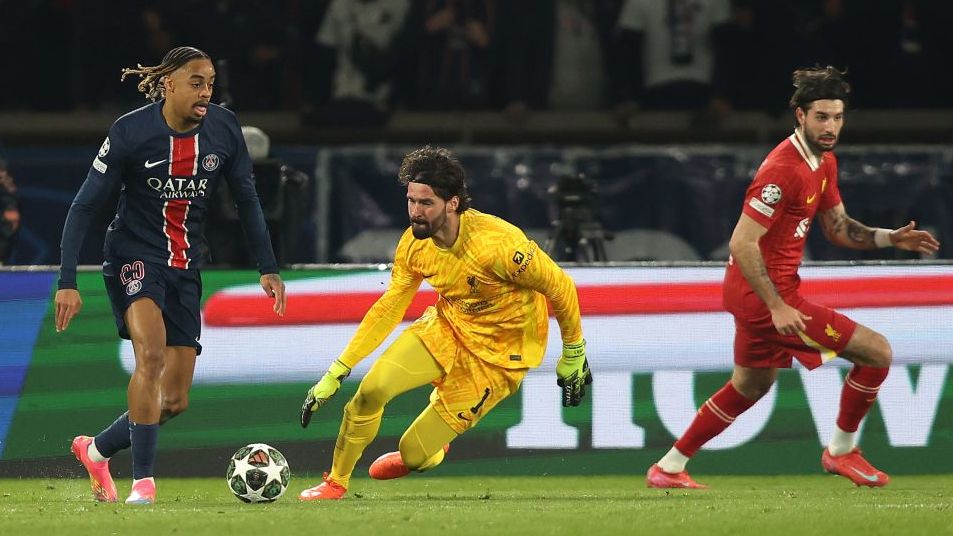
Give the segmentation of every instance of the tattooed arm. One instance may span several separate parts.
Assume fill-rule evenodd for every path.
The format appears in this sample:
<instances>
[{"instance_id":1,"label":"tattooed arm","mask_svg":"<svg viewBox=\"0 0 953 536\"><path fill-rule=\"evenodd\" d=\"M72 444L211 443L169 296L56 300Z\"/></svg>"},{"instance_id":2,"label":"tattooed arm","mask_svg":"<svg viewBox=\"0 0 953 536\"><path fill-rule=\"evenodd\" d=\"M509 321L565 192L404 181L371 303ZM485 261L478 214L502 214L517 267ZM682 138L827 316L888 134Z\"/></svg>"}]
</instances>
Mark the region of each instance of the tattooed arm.
<instances>
[{"instance_id":1,"label":"tattooed arm","mask_svg":"<svg viewBox=\"0 0 953 536\"><path fill-rule=\"evenodd\" d=\"M876 229L868 227L862 223L855 220L848 215L842 202L830 209L818 213L823 232L828 241L836 245L853 249L870 250L879 248L875 242Z\"/></svg>"},{"instance_id":2,"label":"tattooed arm","mask_svg":"<svg viewBox=\"0 0 953 536\"><path fill-rule=\"evenodd\" d=\"M916 229L916 222L911 220L907 225L895 230L872 228L850 217L847 213L842 202L830 209L818 213L824 235L833 244L853 249L869 250L891 246L901 249L927 254L935 254L939 247L939 243L929 232Z\"/></svg>"}]
</instances>

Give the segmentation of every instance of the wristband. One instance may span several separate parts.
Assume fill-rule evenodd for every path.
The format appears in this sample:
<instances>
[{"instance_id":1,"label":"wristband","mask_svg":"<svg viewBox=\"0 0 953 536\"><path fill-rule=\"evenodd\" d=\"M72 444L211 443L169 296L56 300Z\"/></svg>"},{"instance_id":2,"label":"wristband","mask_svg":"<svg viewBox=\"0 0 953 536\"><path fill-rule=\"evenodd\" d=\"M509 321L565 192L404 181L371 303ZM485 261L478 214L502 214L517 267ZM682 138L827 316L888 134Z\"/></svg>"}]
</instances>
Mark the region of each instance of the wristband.
<instances>
[{"instance_id":1,"label":"wristband","mask_svg":"<svg viewBox=\"0 0 953 536\"><path fill-rule=\"evenodd\" d=\"M575 343L569 344L563 344L563 356L567 358L577 358L585 355L585 340L583 339Z\"/></svg>"},{"instance_id":2,"label":"wristband","mask_svg":"<svg viewBox=\"0 0 953 536\"><path fill-rule=\"evenodd\" d=\"M887 229L878 228L874 230L874 241L875 245L879 248L884 248L893 246L890 236L891 231Z\"/></svg>"}]
</instances>

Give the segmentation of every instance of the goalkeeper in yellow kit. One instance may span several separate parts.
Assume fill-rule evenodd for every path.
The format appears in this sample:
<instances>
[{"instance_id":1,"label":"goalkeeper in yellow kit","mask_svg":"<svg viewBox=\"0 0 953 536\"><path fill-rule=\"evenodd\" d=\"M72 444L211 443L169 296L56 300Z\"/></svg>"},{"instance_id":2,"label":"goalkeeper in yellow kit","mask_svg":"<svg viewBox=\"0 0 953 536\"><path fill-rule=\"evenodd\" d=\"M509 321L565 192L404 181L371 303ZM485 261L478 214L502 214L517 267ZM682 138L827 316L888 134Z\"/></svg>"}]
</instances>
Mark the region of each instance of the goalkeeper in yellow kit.
<instances>
[{"instance_id":1,"label":"goalkeeper in yellow kit","mask_svg":"<svg viewBox=\"0 0 953 536\"><path fill-rule=\"evenodd\" d=\"M329 401L356 364L378 347L400 322L424 278L439 294L437 301L387 348L362 380L357 392L345 407L331 468L321 483L300 493L300 500L340 499L345 495L356 462L378 432L385 405L395 396L426 384L435 385L430 402L401 437L398 450L381 456L369 468L371 478L389 479L432 468L441 463L450 442L471 427L502 400L516 392L529 369L539 366L545 354L548 325L547 298L552 306L561 331L563 350L555 371L564 406L578 406L592 380L586 357L576 289L572 279L518 228L498 218L470 209L464 169L447 149L424 147L404 156L398 180L407 186L407 205L411 225L398 242L389 287L367 313L346 348L321 379L309 390L301 412L301 425L306 428L313 413Z\"/></svg>"}]
</instances>

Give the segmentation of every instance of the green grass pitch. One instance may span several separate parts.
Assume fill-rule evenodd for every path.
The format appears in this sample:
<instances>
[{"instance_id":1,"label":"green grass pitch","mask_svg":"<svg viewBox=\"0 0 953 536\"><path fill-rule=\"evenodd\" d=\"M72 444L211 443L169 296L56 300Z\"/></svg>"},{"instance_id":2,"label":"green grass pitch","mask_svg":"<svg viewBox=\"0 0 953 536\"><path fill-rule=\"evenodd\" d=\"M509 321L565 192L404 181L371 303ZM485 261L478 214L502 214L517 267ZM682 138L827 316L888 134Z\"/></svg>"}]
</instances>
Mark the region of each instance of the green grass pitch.
<instances>
[{"instance_id":1,"label":"green grass pitch","mask_svg":"<svg viewBox=\"0 0 953 536\"><path fill-rule=\"evenodd\" d=\"M560 477L446 477L417 475L384 483L356 477L347 498L343 501L300 503L296 498L298 491L319 481L317 475L295 475L287 494L274 504L244 505L230 495L223 478L158 479L159 504L143 507L93 503L86 479L0 479L0 533L15 535L98 535L119 534L232 535L236 534L411 535L580 534L667 534L692 535L793 534L842 535L953 534L953 475L897 476L886 489L857 488L842 478L825 475L803 476L697 476L713 488L701 491L645 489L643 479L635 476ZM128 492L129 482L118 482L121 501Z\"/></svg>"}]
</instances>

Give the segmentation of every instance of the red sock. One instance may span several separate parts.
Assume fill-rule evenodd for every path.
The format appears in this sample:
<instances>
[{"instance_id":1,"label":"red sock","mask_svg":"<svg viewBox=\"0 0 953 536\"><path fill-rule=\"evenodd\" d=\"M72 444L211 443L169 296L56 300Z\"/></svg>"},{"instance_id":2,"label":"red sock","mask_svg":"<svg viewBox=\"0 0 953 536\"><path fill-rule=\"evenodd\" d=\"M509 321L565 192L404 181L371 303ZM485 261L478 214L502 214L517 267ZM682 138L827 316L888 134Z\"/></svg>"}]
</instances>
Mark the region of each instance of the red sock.
<instances>
[{"instance_id":1,"label":"red sock","mask_svg":"<svg viewBox=\"0 0 953 536\"><path fill-rule=\"evenodd\" d=\"M675 448L687 457L693 456L704 444L727 428L735 419L739 415L751 407L757 401L747 399L738 392L729 381L700 407L696 416L687 430L675 444Z\"/></svg>"},{"instance_id":2,"label":"red sock","mask_svg":"<svg viewBox=\"0 0 953 536\"><path fill-rule=\"evenodd\" d=\"M876 399L880 386L888 375L889 368L879 368L855 365L849 373L843 387L840 404L840 409L837 421L837 426L846 432L855 432L858 428L860 422L867 413Z\"/></svg>"}]
</instances>

